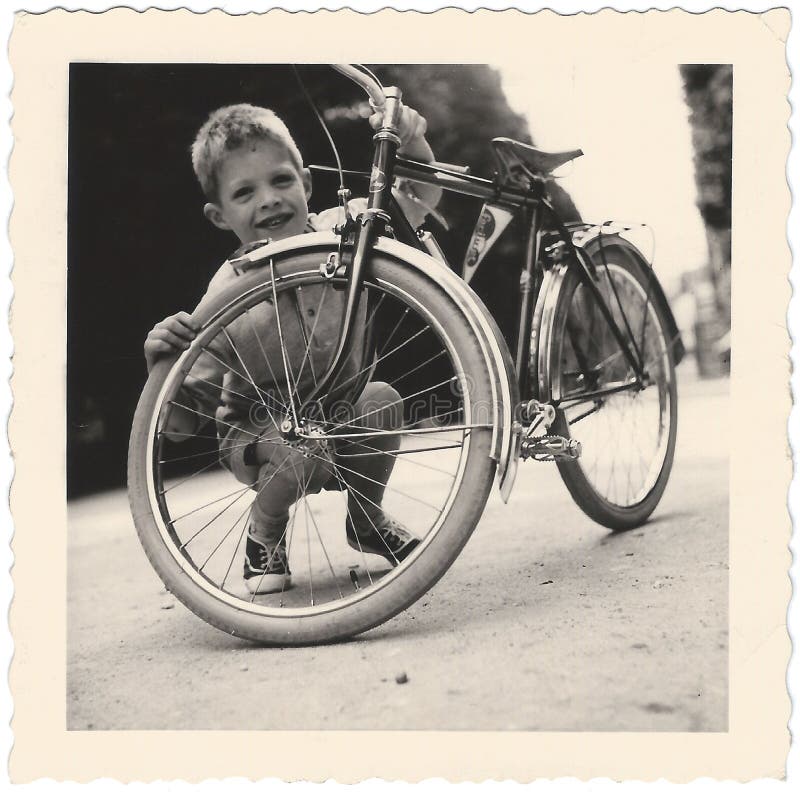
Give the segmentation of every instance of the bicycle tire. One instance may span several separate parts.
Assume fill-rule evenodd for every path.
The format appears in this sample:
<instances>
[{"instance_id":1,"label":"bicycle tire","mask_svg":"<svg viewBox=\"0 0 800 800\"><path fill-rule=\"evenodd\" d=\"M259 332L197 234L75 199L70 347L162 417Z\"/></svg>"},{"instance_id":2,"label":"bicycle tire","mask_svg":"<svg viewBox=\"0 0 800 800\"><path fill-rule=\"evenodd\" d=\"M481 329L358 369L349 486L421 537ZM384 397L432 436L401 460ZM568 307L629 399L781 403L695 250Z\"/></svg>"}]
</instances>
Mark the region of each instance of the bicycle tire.
<instances>
[{"instance_id":1,"label":"bicycle tire","mask_svg":"<svg viewBox=\"0 0 800 800\"><path fill-rule=\"evenodd\" d=\"M135 413L130 440L128 468L129 499L136 528L146 554L167 588L196 615L212 625L235 636L274 645L310 645L346 639L381 624L409 606L438 581L462 549L480 518L492 484L494 465L491 455L492 425L481 423L492 405L490 372L468 321L434 281L387 256L376 256L371 263L367 291L385 292L398 307L430 324L434 335L447 346L447 356L460 381L460 419L476 426L462 432L458 478L441 513L412 555L373 583L355 590L345 601L335 600L302 607L274 607L242 602L241 597L210 584L186 549L182 553L175 540L175 524L156 488L164 478L157 451L164 437L155 433L166 412L165 408L204 340L202 331L210 338L216 325L221 327L268 293L270 269L255 270L195 314L194 322L202 332L183 356L158 363L150 375ZM272 266L277 292L321 285L320 266L328 252L288 252L274 259ZM448 426L430 425L424 430L435 433ZM414 458L433 459L429 453ZM309 555L309 577L314 569ZM222 481L225 472L213 472Z\"/></svg>"},{"instance_id":2,"label":"bicycle tire","mask_svg":"<svg viewBox=\"0 0 800 800\"><path fill-rule=\"evenodd\" d=\"M546 369L543 382L558 413L548 432L577 440L583 445L580 459L556 462L561 476L574 501L592 520L615 531L639 526L654 512L666 488L673 464L677 432L677 388L672 348L665 314L651 285L639 254L628 242L614 235L587 252L596 268L596 280L624 336L644 349L653 384L641 391L630 390L593 402L594 412L587 403L571 405L564 399L587 388L590 375L596 387L611 386L614 380L629 382L634 376L592 297L574 270L568 270L556 299L551 331L540 331L536 341L547 343L547 351L539 361ZM585 337L583 349L595 353L580 366L577 353L581 351L580 335ZM649 447L648 432L641 430L645 423L655 430L654 446ZM632 422L626 411L634 412L637 404L640 413ZM600 418L605 417L608 432L601 431ZM626 487L622 488L622 470L626 468ZM628 327L619 311L624 306Z\"/></svg>"}]
</instances>

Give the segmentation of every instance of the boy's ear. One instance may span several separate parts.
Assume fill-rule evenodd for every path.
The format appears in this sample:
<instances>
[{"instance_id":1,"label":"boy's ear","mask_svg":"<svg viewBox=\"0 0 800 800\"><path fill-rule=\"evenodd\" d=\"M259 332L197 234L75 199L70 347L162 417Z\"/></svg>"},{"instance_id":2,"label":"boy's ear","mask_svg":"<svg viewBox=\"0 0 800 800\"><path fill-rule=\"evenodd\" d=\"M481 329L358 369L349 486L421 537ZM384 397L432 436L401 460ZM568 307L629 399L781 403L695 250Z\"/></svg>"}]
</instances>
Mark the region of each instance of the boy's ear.
<instances>
[{"instance_id":1,"label":"boy's ear","mask_svg":"<svg viewBox=\"0 0 800 800\"><path fill-rule=\"evenodd\" d=\"M301 175L305 192L306 200L309 201L312 191L312 180L310 170L306 168L302 168Z\"/></svg>"},{"instance_id":2,"label":"boy's ear","mask_svg":"<svg viewBox=\"0 0 800 800\"><path fill-rule=\"evenodd\" d=\"M216 204L210 202L205 204L203 211L205 217L215 226L223 230L231 230L230 226L226 221L220 209Z\"/></svg>"}]
</instances>

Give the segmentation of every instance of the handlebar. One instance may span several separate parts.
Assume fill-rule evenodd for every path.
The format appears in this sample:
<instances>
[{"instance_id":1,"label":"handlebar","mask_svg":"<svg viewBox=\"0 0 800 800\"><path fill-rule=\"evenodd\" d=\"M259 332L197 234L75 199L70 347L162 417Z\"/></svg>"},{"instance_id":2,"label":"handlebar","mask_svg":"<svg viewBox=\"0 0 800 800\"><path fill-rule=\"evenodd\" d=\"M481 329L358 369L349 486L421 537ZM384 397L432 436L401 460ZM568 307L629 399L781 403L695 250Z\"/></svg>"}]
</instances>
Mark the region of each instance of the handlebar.
<instances>
[{"instance_id":1,"label":"handlebar","mask_svg":"<svg viewBox=\"0 0 800 800\"><path fill-rule=\"evenodd\" d=\"M332 64L331 67L347 77L362 88L369 96L371 105L377 110L381 109L385 106L386 98L383 88L377 80L362 69L360 65L352 64Z\"/></svg>"}]
</instances>

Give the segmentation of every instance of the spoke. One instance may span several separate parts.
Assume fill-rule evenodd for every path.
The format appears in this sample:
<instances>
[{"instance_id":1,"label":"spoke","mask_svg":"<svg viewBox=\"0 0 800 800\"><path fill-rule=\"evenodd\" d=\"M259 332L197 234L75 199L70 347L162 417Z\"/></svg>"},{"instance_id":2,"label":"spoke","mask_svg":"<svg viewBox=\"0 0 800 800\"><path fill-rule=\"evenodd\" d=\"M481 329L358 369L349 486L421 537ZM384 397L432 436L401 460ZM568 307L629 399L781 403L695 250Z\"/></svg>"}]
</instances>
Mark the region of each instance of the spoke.
<instances>
[{"instance_id":1,"label":"spoke","mask_svg":"<svg viewBox=\"0 0 800 800\"><path fill-rule=\"evenodd\" d=\"M379 363L409 344L419 336L431 328L426 325L425 327L388 352L385 352L371 362L369 366L361 369L355 375L348 377L345 381L334 386L325 396L326 397L333 392L341 388L348 383L352 382L356 378L374 369ZM409 374L421 367L416 367L405 374ZM400 377L394 381L399 381Z\"/></svg>"},{"instance_id":2,"label":"spoke","mask_svg":"<svg viewBox=\"0 0 800 800\"><path fill-rule=\"evenodd\" d=\"M293 540L293 536L297 515L297 507L299 503L300 495L300 488L298 483L298 489L293 507L290 521L288 527L286 554L287 565L291 563L291 548ZM283 608L283 596L286 591L287 578L285 577L281 588L279 605Z\"/></svg>"},{"instance_id":3,"label":"spoke","mask_svg":"<svg viewBox=\"0 0 800 800\"><path fill-rule=\"evenodd\" d=\"M285 527L275 547L262 572L256 587L252 592L250 598L250 602L253 603L263 581L264 577L271 566L273 562L278 549L285 540L287 535L287 528ZM288 453L281 463L274 469L270 477L258 490L254 503L258 501L258 496L263 490L276 476L284 465L291 458L291 453ZM285 590L287 576L284 574L283 583L281 589L281 598ZM289 560L289 549L287 546L286 551L286 563L288 566ZM293 466L290 461L290 466Z\"/></svg>"},{"instance_id":4,"label":"spoke","mask_svg":"<svg viewBox=\"0 0 800 800\"><path fill-rule=\"evenodd\" d=\"M205 435L196 433L194 434L185 435L185 441L197 439L219 441L219 435ZM166 434L163 429L156 431L156 436L162 438L167 438ZM181 460L192 456L187 456L185 457L180 457ZM158 462L161 463L168 463L168 461ZM175 401L167 401L167 403L171 403Z\"/></svg>"},{"instance_id":5,"label":"spoke","mask_svg":"<svg viewBox=\"0 0 800 800\"><path fill-rule=\"evenodd\" d=\"M258 394L258 388L253 381L241 373L224 360L217 356L214 352L204 346L200 348L201 352L205 353L210 356L223 366L228 371L234 374L240 378L246 383L250 383ZM223 332L226 332L223 327Z\"/></svg>"},{"instance_id":6,"label":"spoke","mask_svg":"<svg viewBox=\"0 0 800 800\"><path fill-rule=\"evenodd\" d=\"M259 594L259 590L262 584L263 580L274 561L278 548L283 542L286 536L286 530L283 531L274 549L262 571L255 589L250 593L250 601L251 603L255 602L255 598ZM286 578L284 575L284 585ZM287 563L288 561L288 554L287 556Z\"/></svg>"},{"instance_id":7,"label":"spoke","mask_svg":"<svg viewBox=\"0 0 800 800\"><path fill-rule=\"evenodd\" d=\"M237 502L250 487L248 485L245 490L236 497L224 508L219 512L210 520L191 536L186 542L181 545L180 549L183 550L201 533L206 529L223 514ZM270 479L265 482L263 486L259 487L257 491L256 496L257 497L263 489L272 479L273 475ZM238 522L241 516L234 523L234 528ZM283 464L288 459L288 455L282 463ZM211 555L215 552L217 548L215 548ZM227 537L227 533L223 540ZM205 566L206 561L202 566ZM253 485L255 484L251 484L251 486Z\"/></svg>"},{"instance_id":8,"label":"spoke","mask_svg":"<svg viewBox=\"0 0 800 800\"><path fill-rule=\"evenodd\" d=\"M356 470L344 466L340 464L339 468L362 478L371 483L382 486L387 490L389 490L412 501L429 507L440 513L444 510L426 501L412 496L402 491L374 479ZM315 458L327 464L327 460L316 454L310 453L310 458ZM359 494L374 506L375 504L371 501L366 496L359 492Z\"/></svg>"},{"instance_id":9,"label":"spoke","mask_svg":"<svg viewBox=\"0 0 800 800\"><path fill-rule=\"evenodd\" d=\"M362 559L362 563L367 575L370 584L374 584L371 572L368 566L365 553L364 552L359 539L355 523L352 517L347 499L343 498L346 515L349 520L355 536ZM349 494L351 487L347 481L342 475L336 463L332 460L331 464L336 476L340 483L347 487L345 494ZM363 510L363 507L355 496L355 500Z\"/></svg>"},{"instance_id":10,"label":"spoke","mask_svg":"<svg viewBox=\"0 0 800 800\"><path fill-rule=\"evenodd\" d=\"M437 446L425 448L413 448L398 450L380 450L379 452L389 455L402 455L410 453L421 453L439 451L451 449L459 449L463 447L463 441L460 443L442 446ZM348 458L371 457L372 453L355 453L351 454L347 453L344 457ZM410 462L414 464L419 462Z\"/></svg>"},{"instance_id":11,"label":"spoke","mask_svg":"<svg viewBox=\"0 0 800 800\"><path fill-rule=\"evenodd\" d=\"M389 335L386 339L384 343L384 351L389 345L395 334L408 314L410 310L407 306L403 311L394 327Z\"/></svg>"},{"instance_id":12,"label":"spoke","mask_svg":"<svg viewBox=\"0 0 800 800\"><path fill-rule=\"evenodd\" d=\"M376 315L378 310L383 303L387 296L386 293L383 293L370 314L365 323L365 330L368 330L372 322Z\"/></svg>"},{"instance_id":13,"label":"spoke","mask_svg":"<svg viewBox=\"0 0 800 800\"><path fill-rule=\"evenodd\" d=\"M193 379L209 385L227 393L241 398L251 403L256 399L251 396L246 395L202 377L196 376L192 376ZM268 399L273 401L282 408L280 410L285 411L288 407L276 398L270 396L268 392L264 395ZM265 402L262 403L268 408L269 404Z\"/></svg>"},{"instance_id":14,"label":"spoke","mask_svg":"<svg viewBox=\"0 0 800 800\"><path fill-rule=\"evenodd\" d=\"M211 420L217 422L217 418L180 403L175 400L169 400L168 403L170 404L194 413L200 416ZM253 435L253 432L237 426L223 420L219 420L219 423L226 426L231 429L239 431L248 435ZM192 436L188 436L185 438L196 438Z\"/></svg>"},{"instance_id":15,"label":"spoke","mask_svg":"<svg viewBox=\"0 0 800 800\"><path fill-rule=\"evenodd\" d=\"M437 441L453 441L450 439L446 439L434 436L433 434L451 432L461 432L493 427L490 423L480 424L476 424L456 426L441 426L443 427L417 429L399 428L389 430L359 426L364 432L359 433L330 434L326 433L315 436L301 435L301 439L322 441L333 440L368 438L386 436L392 436L402 433L406 435L417 435L426 436Z\"/></svg>"},{"instance_id":16,"label":"spoke","mask_svg":"<svg viewBox=\"0 0 800 800\"><path fill-rule=\"evenodd\" d=\"M232 350L236 356L246 375L248 380L255 390L261 404L266 407L266 403L265 398L246 365L233 340L225 327L223 327L222 331Z\"/></svg>"},{"instance_id":17,"label":"spoke","mask_svg":"<svg viewBox=\"0 0 800 800\"><path fill-rule=\"evenodd\" d=\"M276 391L280 392L280 384L272 368L270 359L267 354L258 331L250 315L250 309L246 309L245 315L261 352L266 366ZM288 405L279 400L279 404L283 406L284 414L288 409ZM278 427L277 423L272 416L268 408L267 409L274 424Z\"/></svg>"},{"instance_id":18,"label":"spoke","mask_svg":"<svg viewBox=\"0 0 800 800\"><path fill-rule=\"evenodd\" d=\"M343 599L343 596L340 585L321 535L312 509L308 503L307 494L304 497L307 513L310 517L316 533L324 555L334 580L339 597Z\"/></svg>"},{"instance_id":19,"label":"spoke","mask_svg":"<svg viewBox=\"0 0 800 800\"><path fill-rule=\"evenodd\" d=\"M237 493L242 495L247 491L251 489L256 485L258 481L256 481L239 489L237 489L198 507L177 517L166 521L166 524L170 525L195 513L217 503L227 499Z\"/></svg>"},{"instance_id":20,"label":"spoke","mask_svg":"<svg viewBox=\"0 0 800 800\"><path fill-rule=\"evenodd\" d=\"M248 508L248 513L246 517L236 545L233 550L229 563L219 588L224 590L224 585L228 578L238 551L240 547L246 531L247 531L252 514L252 502Z\"/></svg>"},{"instance_id":21,"label":"spoke","mask_svg":"<svg viewBox=\"0 0 800 800\"><path fill-rule=\"evenodd\" d=\"M236 503L240 500L243 495L241 494L236 497L221 510L216 514L207 522L203 525L182 544L179 549L183 551L205 530ZM240 516L234 523L234 527L242 517ZM200 569L204 567L208 560L207 558ZM212 551L211 555L213 555L219 545Z\"/></svg>"},{"instance_id":22,"label":"spoke","mask_svg":"<svg viewBox=\"0 0 800 800\"><path fill-rule=\"evenodd\" d=\"M157 463L162 464L174 463L193 459L208 455L214 455L226 451L233 451L250 445L257 442L281 443L284 440L279 436L266 438L264 434L257 436L253 434L256 438L250 442L240 442L234 445L230 445L196 453L164 459L159 459ZM215 440L219 442L219 437L207 437ZM193 436L190 438L198 438Z\"/></svg>"},{"instance_id":23,"label":"spoke","mask_svg":"<svg viewBox=\"0 0 800 800\"><path fill-rule=\"evenodd\" d=\"M384 537L373 521L372 517L366 510L357 496L361 496L370 505L381 510L379 506L367 497L344 479L340 477L340 479L348 487L347 492L356 502L375 533L380 539L394 560L394 566L398 566L400 563L393 551L389 547ZM359 549L364 559L366 569L366 561L365 556L358 533L358 529L348 509L348 514ZM373 582L370 574L370 583Z\"/></svg>"},{"instance_id":24,"label":"spoke","mask_svg":"<svg viewBox=\"0 0 800 800\"><path fill-rule=\"evenodd\" d=\"M304 484L303 492L302 496L305 507L307 541L308 547L309 571L309 578L311 590L311 604L314 605L313 598L313 585L311 565L310 536L310 530L308 524L309 514L316 533L335 583L340 598L343 597L339 584L338 579L333 568L318 527L312 510L309 506L307 492L313 470L309 470L309 475ZM294 464L291 464L297 483L300 484L300 477ZM327 463L324 459L320 459L323 463Z\"/></svg>"},{"instance_id":25,"label":"spoke","mask_svg":"<svg viewBox=\"0 0 800 800\"><path fill-rule=\"evenodd\" d=\"M297 428L298 424L298 419L297 408L295 402L295 395L297 392L297 387L292 385L292 378L290 368L287 357L280 316L275 282L274 265L272 261L270 263L270 274L275 315L279 341L284 370L285 374L293 423Z\"/></svg>"},{"instance_id":26,"label":"spoke","mask_svg":"<svg viewBox=\"0 0 800 800\"><path fill-rule=\"evenodd\" d=\"M226 533L213 549L201 566L200 565L199 570L202 574L202 571L214 555L230 535L245 515L249 516L251 505L249 504L230 527Z\"/></svg>"},{"instance_id":27,"label":"spoke","mask_svg":"<svg viewBox=\"0 0 800 800\"><path fill-rule=\"evenodd\" d=\"M447 354L447 349L442 349L442 350L399 376L393 379L392 383L399 383L410 375L426 366L430 363L443 355Z\"/></svg>"},{"instance_id":28,"label":"spoke","mask_svg":"<svg viewBox=\"0 0 800 800\"><path fill-rule=\"evenodd\" d=\"M311 347L318 323L322 315L322 311L329 287L329 283L325 283L323 287L323 292L318 305L316 314L312 328L310 333L306 339L306 349L298 373L297 382L299 383L302 376L305 365L307 361L311 370L312 378L315 384L317 383L316 375L314 370L313 361L310 356ZM297 306L300 328L305 338L305 328L297 294L295 294L295 302ZM297 292L302 292L302 286L298 286Z\"/></svg>"},{"instance_id":29,"label":"spoke","mask_svg":"<svg viewBox=\"0 0 800 800\"><path fill-rule=\"evenodd\" d=\"M230 455L235 450L241 449L256 443L261 442L279 443L283 441L280 437L276 438L266 438L259 436L252 441L237 444L219 448L213 451L206 451L205 453L193 454L176 458L158 461L159 464L170 463L177 461L196 458L202 455L214 454L218 455L224 451L231 451ZM171 486L160 490L159 494L163 496L209 469L218 466L223 466L222 461L222 455L215 460L213 460L209 463L188 476L183 478Z\"/></svg>"},{"instance_id":30,"label":"spoke","mask_svg":"<svg viewBox=\"0 0 800 800\"><path fill-rule=\"evenodd\" d=\"M397 405L406 403L405 401L417 396L434 390L451 382L452 378L447 379L418 391L402 397L395 401L388 403L381 407L382 411ZM336 424L330 429L330 432L334 431L343 427L349 427L354 423L374 413L374 411L368 411L348 421Z\"/></svg>"},{"instance_id":31,"label":"spoke","mask_svg":"<svg viewBox=\"0 0 800 800\"><path fill-rule=\"evenodd\" d=\"M313 580L313 575L311 555L311 546L310 533L308 521L308 506L306 494L309 482L307 479L303 488L302 498L304 502L305 514L306 539L307 545L308 569L308 574L310 594L310 603L312 607L315 605L314 599Z\"/></svg>"},{"instance_id":32,"label":"spoke","mask_svg":"<svg viewBox=\"0 0 800 800\"><path fill-rule=\"evenodd\" d=\"M654 354L652 358L644 365L647 370L652 364L661 359L668 350L671 350L680 337L680 333L678 333L673 337L671 338L669 343L666 344Z\"/></svg>"},{"instance_id":33,"label":"spoke","mask_svg":"<svg viewBox=\"0 0 800 800\"><path fill-rule=\"evenodd\" d=\"M643 355L639 350L632 330L618 293L616 285L613 280L607 263L605 263L605 268L608 282L610 285L616 299L618 308L630 341L633 346L635 355L638 361L637 367L643 363ZM609 306L609 312L612 312ZM613 313L610 315L613 317Z\"/></svg>"},{"instance_id":34,"label":"spoke","mask_svg":"<svg viewBox=\"0 0 800 800\"><path fill-rule=\"evenodd\" d=\"M438 467L433 466L424 462L408 458L404 454L406 451L401 450L387 451L368 445L362 440L357 446L365 448L371 451L370 453L350 454L339 452L339 457L347 459L362 456L371 456L376 454L385 455L393 455L396 461L401 460L408 463L442 473L450 477L455 477L455 473L452 473ZM460 447L463 445L455 445L452 447ZM445 448L430 448L435 450Z\"/></svg>"},{"instance_id":35,"label":"spoke","mask_svg":"<svg viewBox=\"0 0 800 800\"><path fill-rule=\"evenodd\" d=\"M316 401L320 402L330 395L334 391L351 382L362 375L372 370L378 363L401 347L405 346L409 340L407 340L389 353L385 353L385 350L389 345L395 334L400 327L410 309L406 307L391 332L384 343L384 352L381 352L375 360L371 362L368 367L363 368L354 375L345 380L344 383L340 383L333 387ZM418 333L410 338L415 338Z\"/></svg>"},{"instance_id":36,"label":"spoke","mask_svg":"<svg viewBox=\"0 0 800 800\"><path fill-rule=\"evenodd\" d=\"M213 467L222 466L222 458L220 457L206 465L180 480L171 486L161 489L158 493L163 497L165 496L170 492ZM212 451L217 455L220 451ZM164 463L164 461L159 461L160 465Z\"/></svg>"},{"instance_id":37,"label":"spoke","mask_svg":"<svg viewBox=\"0 0 800 800\"><path fill-rule=\"evenodd\" d=\"M206 560L200 568L201 573L204 567L213 556L228 537L233 530L245 514L247 514L247 518L244 526L240 535L236 546L233 551L233 553L224 577L222 582L219 586L220 589L222 589L232 567L233 562L237 553L252 513L252 507L255 500L248 504L247 508L240 515L220 541L212 551L206 559ZM274 476L274 472L273 475L257 490L256 495L256 501L258 496L265 487L271 481ZM269 562L265 569L265 573L269 566ZM285 458L281 465L286 462ZM199 530L195 536L199 534ZM228 507L230 507L231 503ZM186 544L188 545L188 541ZM263 579L263 573L262 576ZM260 581L259 584L260 587Z\"/></svg>"}]
</instances>

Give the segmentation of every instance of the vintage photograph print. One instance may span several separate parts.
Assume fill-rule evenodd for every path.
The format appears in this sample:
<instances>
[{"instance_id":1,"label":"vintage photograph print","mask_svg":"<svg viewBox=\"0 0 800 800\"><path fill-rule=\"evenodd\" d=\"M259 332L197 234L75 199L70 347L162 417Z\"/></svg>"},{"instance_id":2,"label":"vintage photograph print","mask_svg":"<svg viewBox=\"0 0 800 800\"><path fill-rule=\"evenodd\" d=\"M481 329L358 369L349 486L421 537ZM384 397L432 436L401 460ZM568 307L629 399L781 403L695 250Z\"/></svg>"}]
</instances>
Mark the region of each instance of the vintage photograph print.
<instances>
[{"instance_id":1,"label":"vintage photograph print","mask_svg":"<svg viewBox=\"0 0 800 800\"><path fill-rule=\"evenodd\" d=\"M154 745L153 732L450 732L686 735L653 777L711 774L688 767L693 737L721 759L736 728L734 629L743 598L731 581L741 509L741 484L785 497L789 471L745 478L735 404L749 401L736 366L752 364L754 346L784 358L789 342L755 336L750 321L785 316L788 251L784 236L771 243L779 257L750 308L736 299L738 254L746 254L763 190L743 167L756 140L744 124L754 117L752 62L740 55L750 16L713 15L729 46L701 46L714 26L685 14L646 14L637 25L615 13L573 23L577 43L602 32L629 45L612 59L578 46L529 58L494 46L480 64L456 46L443 52L365 49L364 64L321 63L312 50L260 60L247 37L240 50L170 47L170 29L210 35L213 19L124 13L39 23L41 38L16 33L29 49L57 30L108 34L120 47L67 47L63 55L65 249L59 275L66 297L62 494L39 502L65 505L60 700L64 733L127 731ZM776 582L790 529L783 499L761 538ZM567 19L486 15L487 25L521 25L552 40ZM770 626L783 624L789 584L755 588ZM121 47L125 19L141 34L160 19L166 26L148 48ZM320 35L320 16L302 23L279 14L271 33ZM397 16L335 15L328 22L375 31ZM786 90L779 49L769 52L771 109ZM764 166L766 180L777 183L789 142L775 124L776 157ZM596 774L641 776L642 760ZM782 735L778 724L764 744L778 764ZM779 674L788 639L771 656ZM776 195L777 217L788 212L788 197ZM455 12L465 34L477 21ZM23 192L16 216L33 213Z\"/></svg>"},{"instance_id":2,"label":"vintage photograph print","mask_svg":"<svg viewBox=\"0 0 800 800\"><path fill-rule=\"evenodd\" d=\"M70 69L68 268L68 721L71 728L242 728L240 697L303 673L304 702L287 690L250 723L257 728L625 730L726 730L728 674L728 376L730 360L731 64L675 65L635 76L658 114L641 114L642 101L608 110L597 131L568 131L520 89L515 62L505 65L257 65L72 63ZM615 160L621 141L602 151L612 120L625 147L660 129L661 164L643 180L631 159L615 163L614 179L581 195L600 172L588 159ZM309 650L258 651L231 636L276 646L344 643L309 660ZM538 148L539 137L580 144L580 134L593 141L588 150ZM173 687L175 667L190 660L202 668L194 680ZM349 668L352 709L336 665L342 656L360 660ZM559 93L575 105L582 85L564 80ZM168 699L154 707L140 700L160 685ZM98 693L99 677L111 670L117 679ZM236 683L213 679L232 666ZM97 635L111 614L116 625Z\"/></svg>"}]
</instances>

